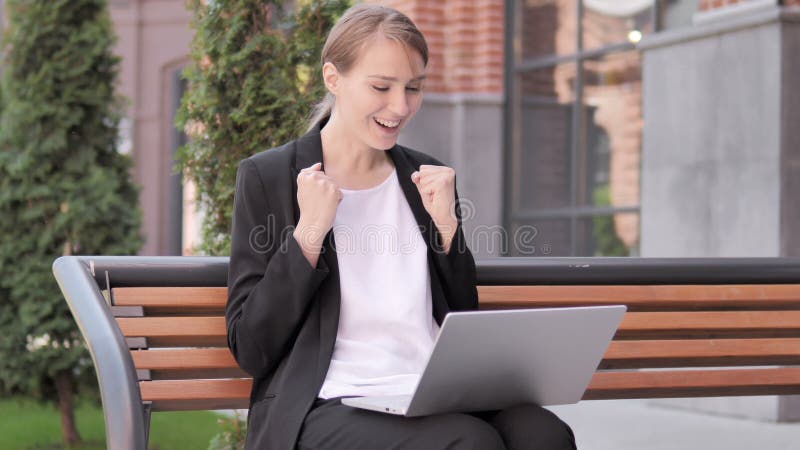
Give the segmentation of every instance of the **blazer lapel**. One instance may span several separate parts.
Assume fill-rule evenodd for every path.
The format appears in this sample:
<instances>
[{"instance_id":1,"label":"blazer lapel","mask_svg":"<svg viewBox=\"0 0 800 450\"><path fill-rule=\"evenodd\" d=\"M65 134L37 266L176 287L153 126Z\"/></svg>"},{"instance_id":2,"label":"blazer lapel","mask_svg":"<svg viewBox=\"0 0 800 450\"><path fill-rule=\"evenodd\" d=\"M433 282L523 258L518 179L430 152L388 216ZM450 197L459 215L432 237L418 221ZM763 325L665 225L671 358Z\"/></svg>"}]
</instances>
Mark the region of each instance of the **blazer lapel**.
<instances>
[{"instance_id":1,"label":"blazer lapel","mask_svg":"<svg viewBox=\"0 0 800 450\"><path fill-rule=\"evenodd\" d=\"M416 186L411 180L411 174L419 169L407 158L397 145L390 149L389 153L394 163L401 187L427 245L429 249L435 248L432 245L432 236L433 224L432 219L423 206L422 199Z\"/></svg>"},{"instance_id":2,"label":"blazer lapel","mask_svg":"<svg viewBox=\"0 0 800 450\"><path fill-rule=\"evenodd\" d=\"M323 242L320 258L320 263L326 265L329 271L330 282L322 284L322 290L317 297L319 303L320 345L318 356L318 367L322 370L318 371L315 389L318 389L323 383L334 348L339 321L341 300L338 261L335 249L334 235L333 231L329 230ZM294 212L294 226L299 222L300 212L297 200L297 177L301 170L318 162L323 164L322 170L324 171L320 131L327 119L326 119L296 141L295 159L292 169L292 200Z\"/></svg>"}]
</instances>

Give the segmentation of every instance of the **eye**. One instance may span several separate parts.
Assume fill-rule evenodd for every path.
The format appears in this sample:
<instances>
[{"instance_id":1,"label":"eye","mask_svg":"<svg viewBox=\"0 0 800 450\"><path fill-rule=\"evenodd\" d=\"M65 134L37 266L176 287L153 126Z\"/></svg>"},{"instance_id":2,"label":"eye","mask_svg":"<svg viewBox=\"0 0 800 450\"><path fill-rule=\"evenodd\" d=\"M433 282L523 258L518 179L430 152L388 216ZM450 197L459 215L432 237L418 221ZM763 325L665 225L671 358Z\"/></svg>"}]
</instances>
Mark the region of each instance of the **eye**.
<instances>
[{"instance_id":1,"label":"eye","mask_svg":"<svg viewBox=\"0 0 800 450\"><path fill-rule=\"evenodd\" d=\"M373 86L373 88L377 91L381 92L385 92L389 90L389 89L390 88L386 87Z\"/></svg>"},{"instance_id":2,"label":"eye","mask_svg":"<svg viewBox=\"0 0 800 450\"><path fill-rule=\"evenodd\" d=\"M419 92L421 89L418 87L407 87L406 89L413 92Z\"/></svg>"}]
</instances>

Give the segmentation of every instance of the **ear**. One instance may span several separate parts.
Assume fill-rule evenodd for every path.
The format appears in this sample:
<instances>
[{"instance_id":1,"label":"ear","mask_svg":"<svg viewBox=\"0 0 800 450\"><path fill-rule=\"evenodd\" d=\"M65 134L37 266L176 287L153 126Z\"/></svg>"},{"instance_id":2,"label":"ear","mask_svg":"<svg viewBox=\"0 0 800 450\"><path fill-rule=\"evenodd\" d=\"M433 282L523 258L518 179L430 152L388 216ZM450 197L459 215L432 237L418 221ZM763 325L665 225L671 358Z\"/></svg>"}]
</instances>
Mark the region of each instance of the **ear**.
<instances>
[{"instance_id":1,"label":"ear","mask_svg":"<svg viewBox=\"0 0 800 450\"><path fill-rule=\"evenodd\" d=\"M322 68L322 73L324 82L326 87L333 95L337 94L340 73L334 64L330 62L326 62Z\"/></svg>"}]
</instances>

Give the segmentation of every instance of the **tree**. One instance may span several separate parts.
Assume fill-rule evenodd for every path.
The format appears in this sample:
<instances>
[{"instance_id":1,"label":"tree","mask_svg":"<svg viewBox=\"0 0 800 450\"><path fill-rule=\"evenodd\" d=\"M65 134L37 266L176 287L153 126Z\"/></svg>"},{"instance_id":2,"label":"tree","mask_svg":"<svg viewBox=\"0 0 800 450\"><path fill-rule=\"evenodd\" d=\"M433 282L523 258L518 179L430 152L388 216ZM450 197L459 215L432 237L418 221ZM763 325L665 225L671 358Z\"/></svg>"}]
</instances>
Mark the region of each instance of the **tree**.
<instances>
[{"instance_id":1,"label":"tree","mask_svg":"<svg viewBox=\"0 0 800 450\"><path fill-rule=\"evenodd\" d=\"M305 120L313 104L321 99L324 93L319 61L322 47L329 30L350 2L345 0L299 1L297 11L286 14L281 8L282 1L246 0L190 0L190 6L194 15L192 25L195 31L192 47L193 64L183 72L189 84L175 124L189 135L189 143L180 149L177 156L179 165L196 186L197 201L205 212L201 252L213 255L229 255L231 220L236 167L240 160L253 154L284 143L303 134Z\"/></svg>"},{"instance_id":2,"label":"tree","mask_svg":"<svg viewBox=\"0 0 800 450\"><path fill-rule=\"evenodd\" d=\"M73 418L73 395L79 388L92 386L91 362L53 276L51 266L57 256L75 254L133 254L141 247L140 214L137 208L138 188L130 181L130 156L117 152L118 128L122 102L114 93L119 61L112 53L114 38L105 0L10 0L7 5L9 25L4 39L3 112L0 122L0 290L7 298L0 306L0 390L5 393L25 393L56 403L61 414L63 443L70 445L80 440Z\"/></svg>"}]
</instances>

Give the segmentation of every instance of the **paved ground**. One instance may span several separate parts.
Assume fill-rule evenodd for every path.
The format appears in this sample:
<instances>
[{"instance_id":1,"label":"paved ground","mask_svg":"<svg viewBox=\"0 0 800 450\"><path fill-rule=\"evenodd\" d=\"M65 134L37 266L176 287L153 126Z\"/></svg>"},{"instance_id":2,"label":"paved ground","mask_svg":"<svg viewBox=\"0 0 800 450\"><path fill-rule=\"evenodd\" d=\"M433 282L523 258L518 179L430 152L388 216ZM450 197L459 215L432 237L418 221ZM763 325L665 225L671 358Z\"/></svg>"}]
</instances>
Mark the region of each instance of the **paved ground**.
<instances>
[{"instance_id":1,"label":"paved ground","mask_svg":"<svg viewBox=\"0 0 800 450\"><path fill-rule=\"evenodd\" d=\"M639 400L621 400L617 401L587 401L574 405L551 407L561 418L571 425L576 435L579 450L696 450L800 450L800 423L780 424L744 419L721 417L649 405Z\"/></svg>"}]
</instances>

